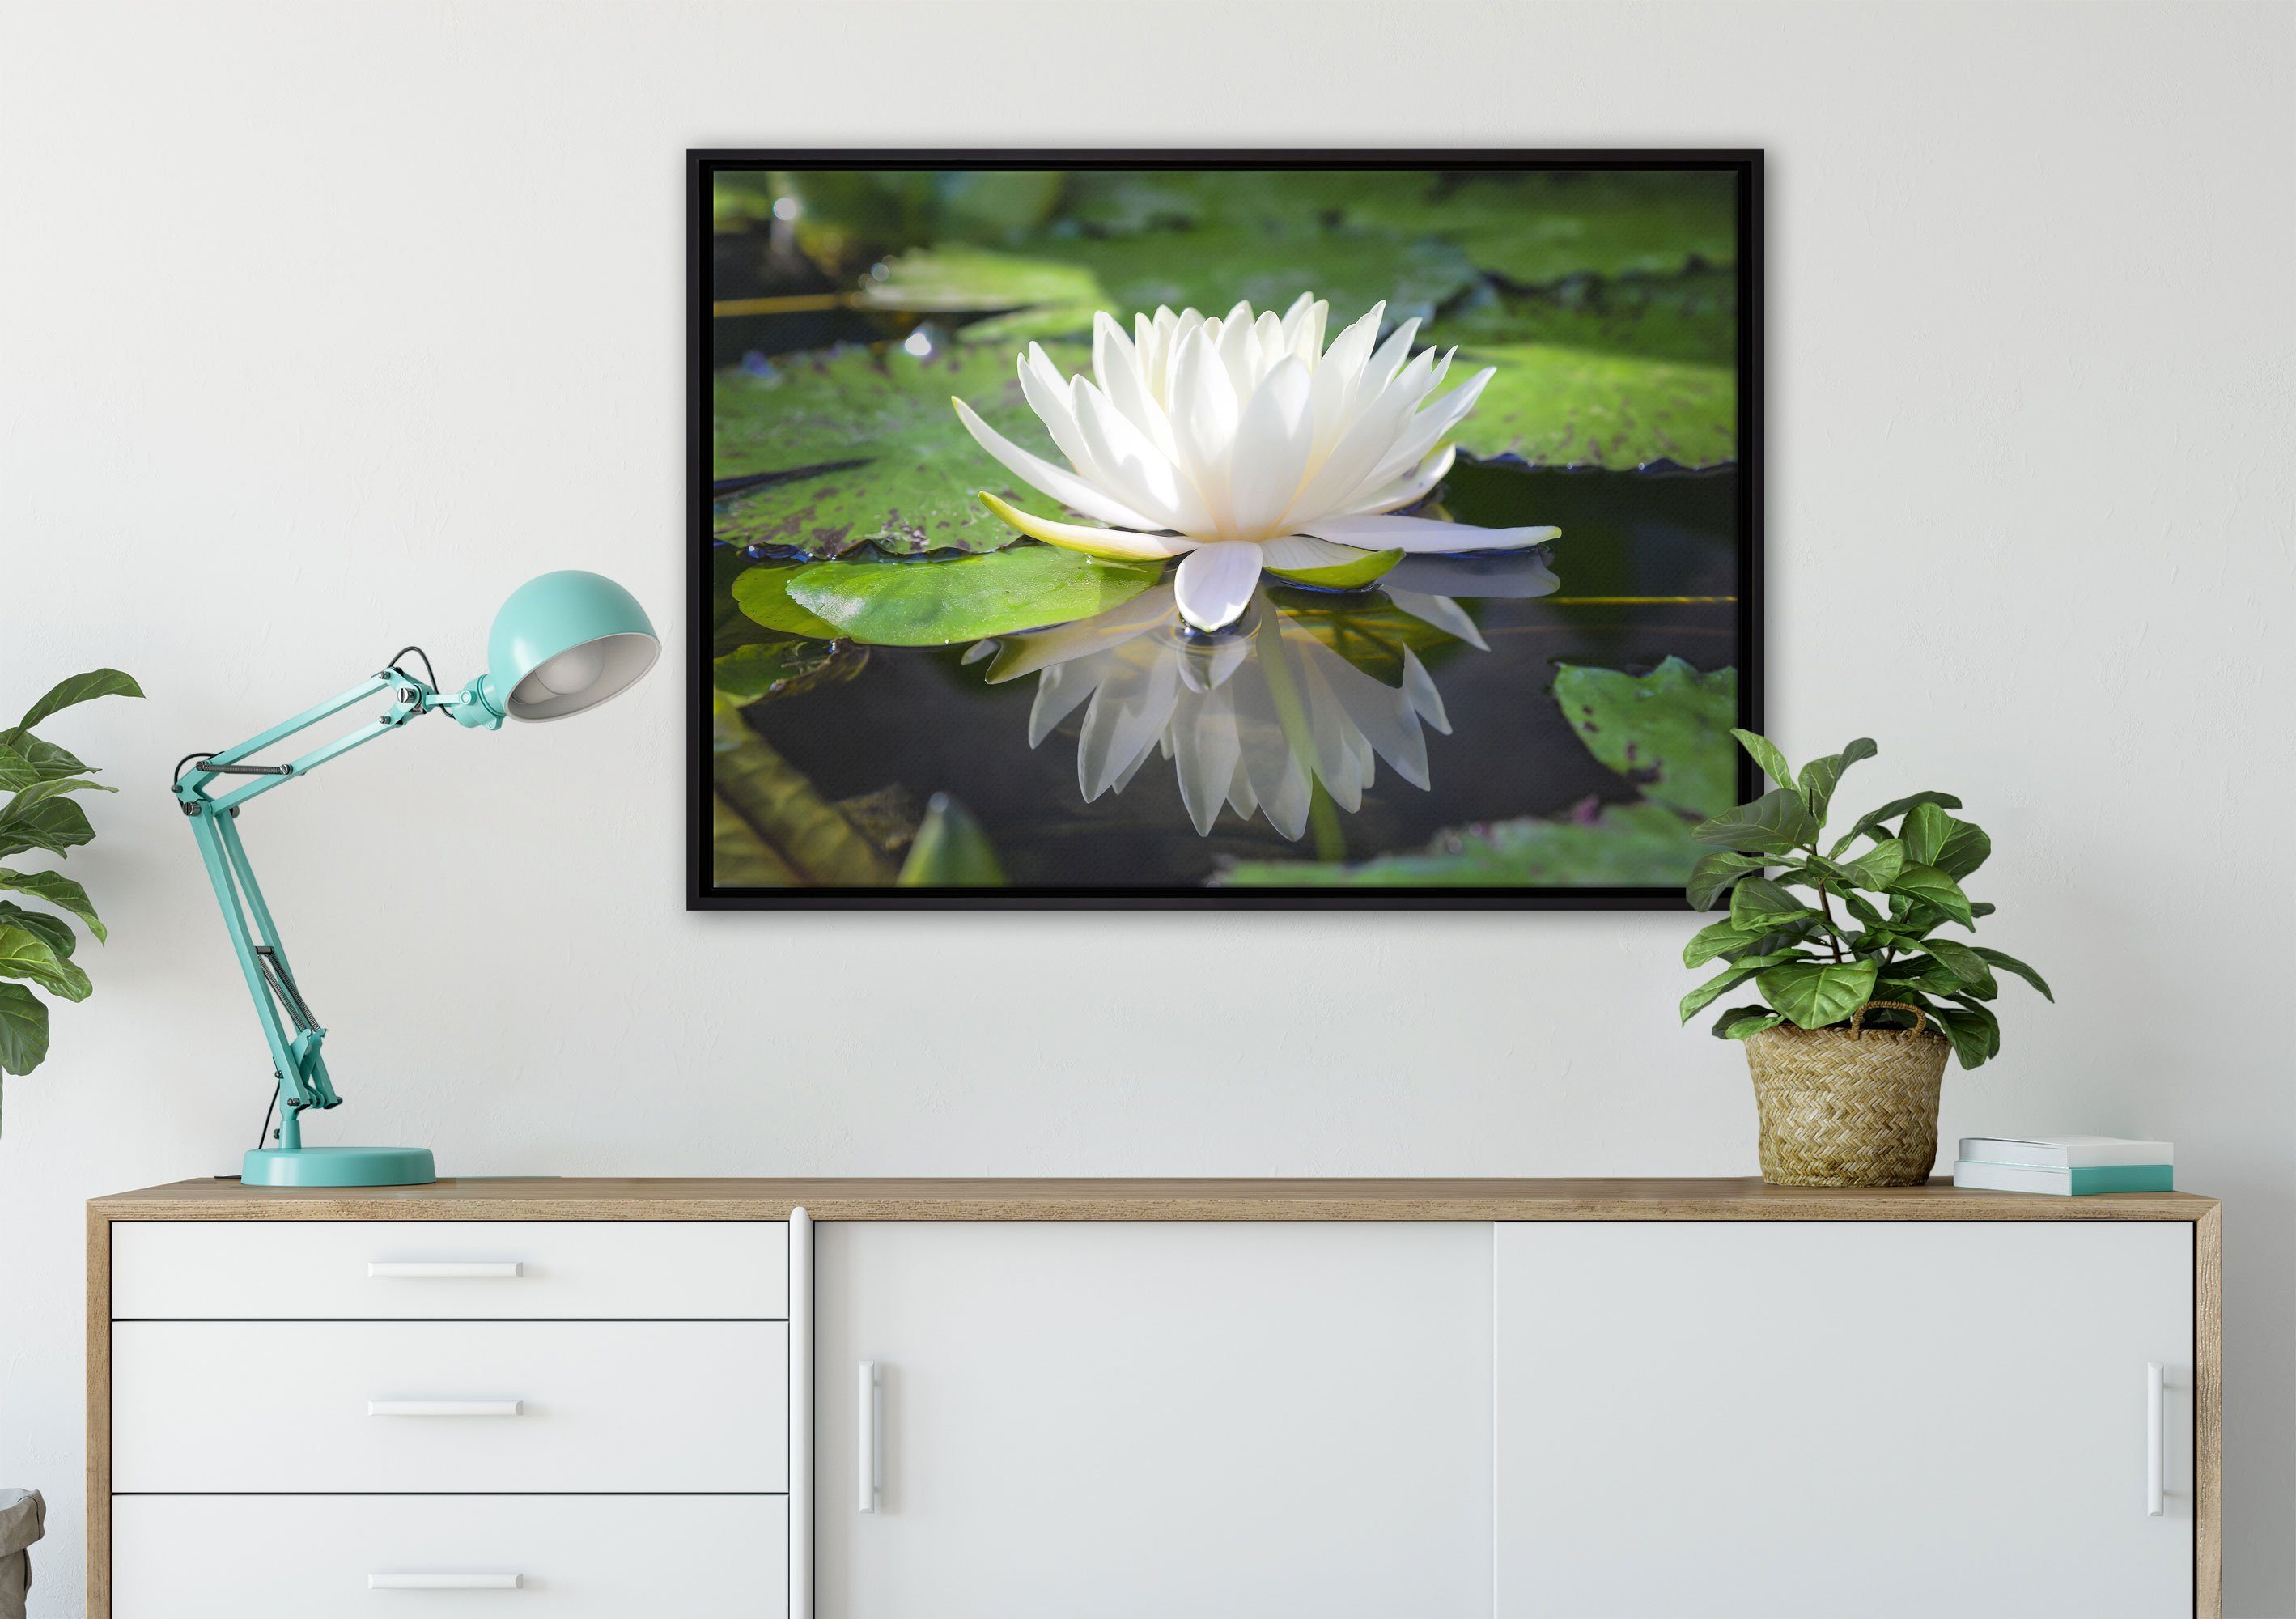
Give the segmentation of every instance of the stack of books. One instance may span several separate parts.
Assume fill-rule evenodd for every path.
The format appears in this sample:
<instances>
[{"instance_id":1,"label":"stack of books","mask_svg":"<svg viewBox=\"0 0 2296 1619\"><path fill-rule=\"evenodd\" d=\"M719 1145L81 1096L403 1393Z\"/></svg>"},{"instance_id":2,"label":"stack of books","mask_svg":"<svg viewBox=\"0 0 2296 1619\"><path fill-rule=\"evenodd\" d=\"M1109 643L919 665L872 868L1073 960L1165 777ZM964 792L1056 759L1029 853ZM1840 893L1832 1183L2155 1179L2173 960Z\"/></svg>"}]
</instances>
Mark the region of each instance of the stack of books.
<instances>
[{"instance_id":1,"label":"stack of books","mask_svg":"<svg viewBox=\"0 0 2296 1619\"><path fill-rule=\"evenodd\" d=\"M1960 1188L2069 1196L2173 1190L2173 1153L2169 1143L2096 1136L2071 1135L2034 1138L1962 1138L1953 1180Z\"/></svg>"}]
</instances>

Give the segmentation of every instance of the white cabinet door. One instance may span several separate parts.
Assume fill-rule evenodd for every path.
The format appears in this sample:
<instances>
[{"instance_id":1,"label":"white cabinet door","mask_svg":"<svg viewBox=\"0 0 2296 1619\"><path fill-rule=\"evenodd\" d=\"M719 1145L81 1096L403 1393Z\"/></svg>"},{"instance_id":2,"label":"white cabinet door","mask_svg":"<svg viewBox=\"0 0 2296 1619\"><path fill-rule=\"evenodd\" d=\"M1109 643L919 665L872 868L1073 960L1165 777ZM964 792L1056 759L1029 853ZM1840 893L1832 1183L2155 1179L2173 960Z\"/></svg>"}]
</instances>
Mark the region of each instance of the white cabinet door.
<instances>
[{"instance_id":1,"label":"white cabinet door","mask_svg":"<svg viewBox=\"0 0 2296 1619\"><path fill-rule=\"evenodd\" d=\"M1470 1619L1490 1614L1491 1227L1470 1224L825 1223L817 1228L816 1450L818 1619ZM880 1366L878 1510L863 1514L859 1361Z\"/></svg>"},{"instance_id":2,"label":"white cabinet door","mask_svg":"<svg viewBox=\"0 0 2296 1619\"><path fill-rule=\"evenodd\" d=\"M1512 1223L1496 1229L1496 1612L1499 1619L1584 1614L1889 1619L1949 1611L1970 1619L2162 1619L2193 1613L2193 1228L2184 1223ZM2164 1512L2148 1516L2149 1361L2166 1368Z\"/></svg>"}]
</instances>

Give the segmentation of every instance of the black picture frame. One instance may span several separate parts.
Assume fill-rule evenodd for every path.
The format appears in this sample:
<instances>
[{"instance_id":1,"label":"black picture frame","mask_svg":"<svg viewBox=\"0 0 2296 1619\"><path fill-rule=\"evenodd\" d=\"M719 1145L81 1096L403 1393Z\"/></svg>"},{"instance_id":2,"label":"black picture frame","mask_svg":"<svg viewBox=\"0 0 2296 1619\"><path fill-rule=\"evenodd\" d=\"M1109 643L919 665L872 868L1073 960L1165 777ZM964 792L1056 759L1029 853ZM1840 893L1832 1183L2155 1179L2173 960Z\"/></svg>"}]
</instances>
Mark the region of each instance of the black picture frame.
<instances>
[{"instance_id":1,"label":"black picture frame","mask_svg":"<svg viewBox=\"0 0 2296 1619\"><path fill-rule=\"evenodd\" d=\"M1452 149L1104 149L1024 148L808 149L690 148L687 152L688 391L686 568L687 910L877 909L1345 909L1686 910L1679 888L1593 886L1538 890L1439 887L1363 889L1176 888L720 888L711 883L709 571L711 505L710 359L711 187L720 168L953 168L1670 169L1733 172L1738 178L1738 725L1762 731L1766 656L1764 612L1764 152L1760 148ZM1734 761L1740 801L1759 793L1757 768L1742 754Z\"/></svg>"}]
</instances>

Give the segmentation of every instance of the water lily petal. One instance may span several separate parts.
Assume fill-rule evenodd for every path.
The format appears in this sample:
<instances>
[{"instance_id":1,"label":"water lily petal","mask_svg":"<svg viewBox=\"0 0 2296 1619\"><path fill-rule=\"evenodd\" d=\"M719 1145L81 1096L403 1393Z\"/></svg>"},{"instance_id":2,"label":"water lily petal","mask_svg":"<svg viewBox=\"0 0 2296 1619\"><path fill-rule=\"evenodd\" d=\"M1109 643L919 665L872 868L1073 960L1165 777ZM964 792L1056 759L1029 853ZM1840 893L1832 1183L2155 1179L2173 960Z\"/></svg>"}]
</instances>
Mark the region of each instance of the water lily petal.
<instances>
[{"instance_id":1,"label":"water lily petal","mask_svg":"<svg viewBox=\"0 0 2296 1619\"><path fill-rule=\"evenodd\" d=\"M1406 700L1425 722L1441 734L1449 735L1452 728L1439 694L1426 670L1411 648L1404 650L1404 676L1402 690Z\"/></svg>"},{"instance_id":2,"label":"water lily petal","mask_svg":"<svg viewBox=\"0 0 2296 1619\"><path fill-rule=\"evenodd\" d=\"M1420 324L1417 316L1404 321L1373 354L1365 367L1365 387L1374 390L1381 389L1395 379L1408 356L1411 343Z\"/></svg>"},{"instance_id":3,"label":"water lily petal","mask_svg":"<svg viewBox=\"0 0 2296 1619\"><path fill-rule=\"evenodd\" d=\"M1488 366L1439 400L1423 407L1404 427L1372 473L1368 483L1374 488L1384 485L1430 452L1433 446L1470 412L1496 372Z\"/></svg>"},{"instance_id":4,"label":"water lily petal","mask_svg":"<svg viewBox=\"0 0 2296 1619\"><path fill-rule=\"evenodd\" d=\"M1306 571L1341 566L1361 560L1367 553L1357 548L1296 534L1261 542L1263 566L1271 571L1288 572Z\"/></svg>"},{"instance_id":5,"label":"water lily petal","mask_svg":"<svg viewBox=\"0 0 2296 1619\"><path fill-rule=\"evenodd\" d=\"M1444 596L1423 594L1388 584L1382 588L1397 608L1482 651L1489 651L1488 645L1475 622L1454 599Z\"/></svg>"},{"instance_id":6,"label":"water lily petal","mask_svg":"<svg viewBox=\"0 0 2296 1619\"><path fill-rule=\"evenodd\" d=\"M1309 465L1311 473L1336 443L1349 423L1365 366L1372 349L1385 308L1383 300L1336 337L1317 363L1312 402L1316 448Z\"/></svg>"},{"instance_id":7,"label":"water lily petal","mask_svg":"<svg viewBox=\"0 0 2296 1619\"><path fill-rule=\"evenodd\" d=\"M1308 522L1344 509L1349 497L1365 484L1403 427L1413 401L1405 390L1390 388L1382 390L1365 407L1357 408L1341 436L1306 479L1288 511L1283 526L1286 530L1313 532Z\"/></svg>"},{"instance_id":8,"label":"water lily petal","mask_svg":"<svg viewBox=\"0 0 2296 1619\"><path fill-rule=\"evenodd\" d=\"M1054 464L1011 442L987 423L963 399L952 398L952 403L967 431L988 454L1022 481L1070 509L1105 522L1129 529L1152 530L1167 526L1112 497L1076 473Z\"/></svg>"},{"instance_id":9,"label":"water lily petal","mask_svg":"<svg viewBox=\"0 0 2296 1619\"><path fill-rule=\"evenodd\" d=\"M1036 671L1103 653L1168 622L1175 612L1172 587L1167 584L1153 587L1128 601L1092 617L1037 631L1002 637L992 645L995 657L983 677L986 684L998 685Z\"/></svg>"},{"instance_id":10,"label":"water lily petal","mask_svg":"<svg viewBox=\"0 0 2296 1619\"><path fill-rule=\"evenodd\" d=\"M1032 342L1018 362L1017 374L1027 402L1046 426L1057 448L1079 475L1095 485L1101 481L1076 423L1070 403L1068 385L1037 344Z\"/></svg>"},{"instance_id":11,"label":"water lily petal","mask_svg":"<svg viewBox=\"0 0 2296 1619\"><path fill-rule=\"evenodd\" d=\"M1559 537L1561 530L1553 526L1493 529L1390 514L1376 515L1332 515L1298 524L1300 532L1365 549L1399 548L1408 553L1434 553L1527 547Z\"/></svg>"},{"instance_id":12,"label":"water lily petal","mask_svg":"<svg viewBox=\"0 0 2296 1619\"><path fill-rule=\"evenodd\" d=\"M1376 514L1398 510L1423 500L1450 471L1456 457L1455 447L1446 446L1431 452L1411 473L1350 501L1344 510L1349 514Z\"/></svg>"},{"instance_id":13,"label":"water lily petal","mask_svg":"<svg viewBox=\"0 0 2296 1619\"><path fill-rule=\"evenodd\" d=\"M1150 395L1143 373L1140 356L1132 341L1125 336L1111 316L1103 312L1095 315L1094 369L1098 386L1119 412L1154 446L1158 454L1168 462L1175 457L1169 423L1160 402Z\"/></svg>"},{"instance_id":14,"label":"water lily petal","mask_svg":"<svg viewBox=\"0 0 2296 1619\"><path fill-rule=\"evenodd\" d=\"M1263 379L1243 412L1237 429L1229 476L1232 522L1238 535L1254 539L1275 530L1301 484L1313 433L1309 406L1312 380L1304 362L1288 355Z\"/></svg>"},{"instance_id":15,"label":"water lily petal","mask_svg":"<svg viewBox=\"0 0 2296 1619\"><path fill-rule=\"evenodd\" d=\"M1209 529L1209 517L1191 485L1184 483L1171 460L1098 389L1086 379L1078 378L1071 387L1071 404L1088 452L1109 481L1110 492L1155 519L1148 527L1200 533Z\"/></svg>"},{"instance_id":16,"label":"water lily petal","mask_svg":"<svg viewBox=\"0 0 2296 1619\"><path fill-rule=\"evenodd\" d=\"M1173 743L1177 776L1183 801L1200 835L1209 835L1238 771L1242 748L1231 694L1225 683L1183 694L1177 706L1168 737Z\"/></svg>"},{"instance_id":17,"label":"water lily petal","mask_svg":"<svg viewBox=\"0 0 2296 1619\"><path fill-rule=\"evenodd\" d=\"M1232 532L1232 507L1228 489L1229 460L1240 413L1239 399L1220 357L1209 325L1201 325L1182 341L1174 362L1171 417L1181 472L1187 476L1207 509L1213 534Z\"/></svg>"},{"instance_id":18,"label":"water lily petal","mask_svg":"<svg viewBox=\"0 0 2296 1619\"><path fill-rule=\"evenodd\" d=\"M1166 558L1192 550L1200 543L1186 537L1134 532L1117 529L1091 528L1045 519L1022 511L988 491L980 491L979 497L989 512L1024 534L1054 545L1095 555L1124 560L1150 560Z\"/></svg>"},{"instance_id":19,"label":"water lily petal","mask_svg":"<svg viewBox=\"0 0 2296 1619\"><path fill-rule=\"evenodd\" d=\"M1261 571L1260 547L1249 542L1226 541L1202 545L1184 557L1174 580L1177 603L1183 617L1201 629L1215 630L1236 620L1250 603Z\"/></svg>"},{"instance_id":20,"label":"water lily petal","mask_svg":"<svg viewBox=\"0 0 2296 1619\"><path fill-rule=\"evenodd\" d=\"M1095 658L1053 665L1042 670L1032 707L1028 738L1030 748L1034 750L1058 724L1093 696L1111 663Z\"/></svg>"},{"instance_id":21,"label":"water lily petal","mask_svg":"<svg viewBox=\"0 0 2296 1619\"><path fill-rule=\"evenodd\" d=\"M1258 382L1257 349L1248 305L1243 305L1244 319L1231 318L1223 325L1217 340L1217 352L1240 405L1247 404Z\"/></svg>"}]
</instances>

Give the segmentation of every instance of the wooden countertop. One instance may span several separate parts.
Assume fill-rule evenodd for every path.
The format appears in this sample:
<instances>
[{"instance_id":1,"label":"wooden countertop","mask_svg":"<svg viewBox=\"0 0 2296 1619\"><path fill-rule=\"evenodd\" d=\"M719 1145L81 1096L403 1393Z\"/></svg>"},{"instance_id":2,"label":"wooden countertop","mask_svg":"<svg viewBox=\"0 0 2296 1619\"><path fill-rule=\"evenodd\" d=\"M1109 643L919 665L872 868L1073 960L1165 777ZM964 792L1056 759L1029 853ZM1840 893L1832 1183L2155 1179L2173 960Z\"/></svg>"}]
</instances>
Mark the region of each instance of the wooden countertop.
<instances>
[{"instance_id":1,"label":"wooden countertop","mask_svg":"<svg viewBox=\"0 0 2296 1619\"><path fill-rule=\"evenodd\" d=\"M1909 1188L1775 1188L1755 1179L671 1179L507 1177L444 1179L430 1186L380 1188L245 1188L235 1179L191 1179L91 1200L92 1220L781 1220L801 1205L817 1220L2036 1220L2202 1221L2218 1207L2217 1200L2184 1192L2062 1196L1957 1189L1943 1179Z\"/></svg>"}]
</instances>

